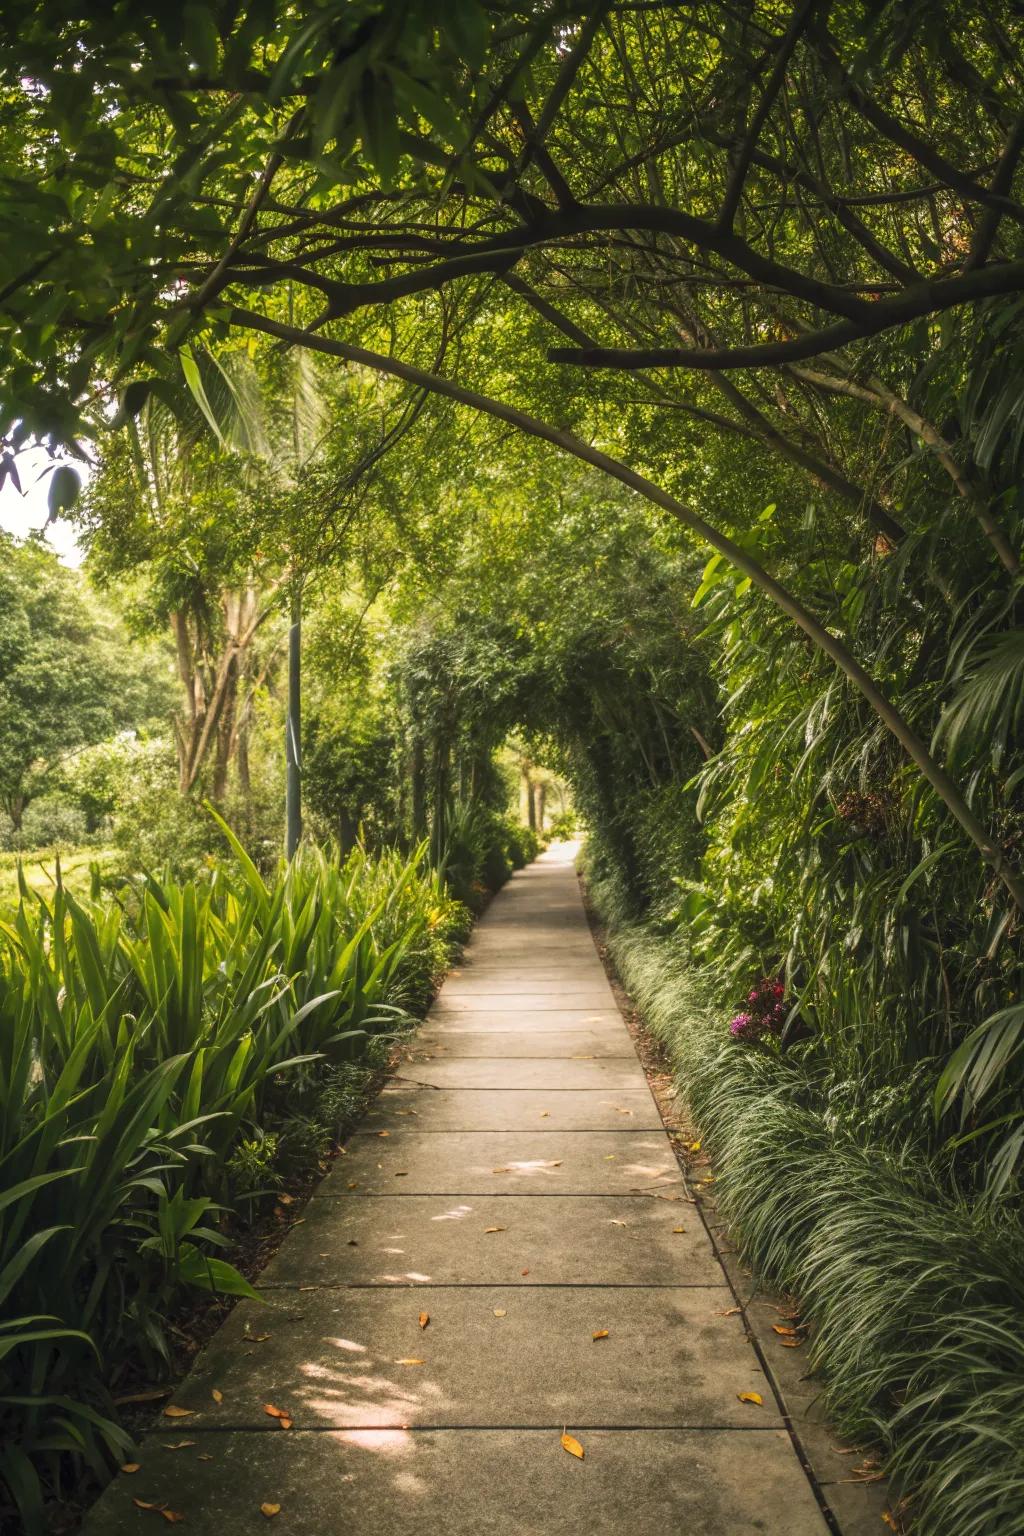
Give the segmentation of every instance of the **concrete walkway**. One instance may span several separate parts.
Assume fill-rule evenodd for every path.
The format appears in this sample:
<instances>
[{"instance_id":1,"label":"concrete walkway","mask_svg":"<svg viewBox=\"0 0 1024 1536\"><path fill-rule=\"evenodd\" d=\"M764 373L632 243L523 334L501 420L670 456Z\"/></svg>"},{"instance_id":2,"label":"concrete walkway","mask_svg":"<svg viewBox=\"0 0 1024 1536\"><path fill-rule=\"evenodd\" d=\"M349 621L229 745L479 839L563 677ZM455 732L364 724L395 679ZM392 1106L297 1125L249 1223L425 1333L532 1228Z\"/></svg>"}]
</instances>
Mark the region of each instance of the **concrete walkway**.
<instances>
[{"instance_id":1,"label":"concrete walkway","mask_svg":"<svg viewBox=\"0 0 1024 1536\"><path fill-rule=\"evenodd\" d=\"M678 1166L593 945L567 848L556 848L513 879L487 912L402 1066L263 1276L267 1305L244 1302L233 1311L173 1400L189 1414L165 1419L140 1450L138 1472L119 1477L90 1516L90 1533L152 1528L164 1502L202 1536L255 1530L265 1517L281 1529L352 1536L655 1536L824 1535L827 1529ZM563 1427L584 1447L583 1461L562 1449Z\"/></svg>"}]
</instances>

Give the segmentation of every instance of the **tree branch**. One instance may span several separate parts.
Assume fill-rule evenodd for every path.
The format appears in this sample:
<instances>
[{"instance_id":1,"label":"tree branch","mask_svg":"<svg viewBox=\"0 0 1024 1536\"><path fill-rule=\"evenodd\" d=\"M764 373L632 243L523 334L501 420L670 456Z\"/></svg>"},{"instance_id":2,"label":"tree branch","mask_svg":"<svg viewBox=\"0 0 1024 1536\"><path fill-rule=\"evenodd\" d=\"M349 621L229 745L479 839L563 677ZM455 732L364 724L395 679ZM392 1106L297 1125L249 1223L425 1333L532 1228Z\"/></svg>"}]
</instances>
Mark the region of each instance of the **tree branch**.
<instances>
[{"instance_id":1,"label":"tree branch","mask_svg":"<svg viewBox=\"0 0 1024 1536\"><path fill-rule=\"evenodd\" d=\"M696 536L713 547L757 586L836 663L892 732L1005 887L1019 909L1024 911L1024 882L1010 866L1004 851L974 814L960 790L872 678L842 642L766 570L752 555L661 487L562 428L556 428L516 408L397 359L319 335L314 336L259 315L233 307L229 322L396 377L506 422L530 436L549 443L601 471L664 510Z\"/></svg>"}]
</instances>

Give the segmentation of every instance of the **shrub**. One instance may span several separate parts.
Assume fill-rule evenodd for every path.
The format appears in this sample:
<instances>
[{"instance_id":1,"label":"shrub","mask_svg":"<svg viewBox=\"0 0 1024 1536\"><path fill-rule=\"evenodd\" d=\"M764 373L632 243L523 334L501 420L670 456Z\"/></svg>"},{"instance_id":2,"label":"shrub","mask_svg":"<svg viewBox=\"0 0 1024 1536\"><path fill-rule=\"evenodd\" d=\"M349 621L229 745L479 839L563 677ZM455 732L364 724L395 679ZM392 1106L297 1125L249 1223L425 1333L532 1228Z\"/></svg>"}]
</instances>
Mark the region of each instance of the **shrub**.
<instances>
[{"instance_id":1,"label":"shrub","mask_svg":"<svg viewBox=\"0 0 1024 1536\"><path fill-rule=\"evenodd\" d=\"M967 1204L914 1145L897 1139L926 1110L927 1085L911 1081L903 1094L876 1095L873 1114L866 1116L827 1098L810 1054L751 1049L736 1042L708 999L677 935L659 936L624 919L622 896L610 882L597 880L590 890L607 923L613 962L651 1029L667 1046L705 1144L715 1160L717 1200L762 1281L799 1295L804 1316L813 1321L809 1360L825 1374L825 1402L840 1431L856 1441L875 1441L888 1454L888 1473L909 1496L917 1536L986 1536L1019 1532L1024 1470L1024 1230L1020 1220L985 1203Z\"/></svg>"},{"instance_id":2,"label":"shrub","mask_svg":"<svg viewBox=\"0 0 1024 1536\"><path fill-rule=\"evenodd\" d=\"M151 1373L169 1364L166 1319L196 1287L246 1295L251 1289L224 1256L224 1220L254 1207L295 1169L312 1165L351 1095L383 1058L373 1043L401 1028L406 1004L426 1000L466 919L418 853L411 859L354 851L344 861L309 846L265 880L223 823L235 856L198 881L153 875L123 885L118 903L78 900L59 886L52 901L27 901L0 934L0 1303L6 1319L0 1339L0 1477L31 1529L41 1525L43 1493L57 1494L69 1466L87 1465L97 1478L128 1449L110 1398L110 1383L132 1363Z\"/></svg>"},{"instance_id":3,"label":"shrub","mask_svg":"<svg viewBox=\"0 0 1024 1536\"><path fill-rule=\"evenodd\" d=\"M61 796L51 794L32 799L25 809L20 828L8 833L8 846L17 851L79 846L86 841L88 834L86 817L79 807Z\"/></svg>"}]
</instances>

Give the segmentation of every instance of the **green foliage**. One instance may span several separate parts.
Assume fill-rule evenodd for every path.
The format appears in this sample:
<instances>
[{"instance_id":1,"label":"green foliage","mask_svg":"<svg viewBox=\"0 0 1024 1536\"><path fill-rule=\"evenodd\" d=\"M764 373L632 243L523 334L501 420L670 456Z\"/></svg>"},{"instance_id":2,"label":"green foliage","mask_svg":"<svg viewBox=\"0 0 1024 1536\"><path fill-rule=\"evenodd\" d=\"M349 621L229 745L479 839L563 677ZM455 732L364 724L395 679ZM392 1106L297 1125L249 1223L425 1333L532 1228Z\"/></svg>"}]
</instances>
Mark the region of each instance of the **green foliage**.
<instances>
[{"instance_id":1,"label":"green foliage","mask_svg":"<svg viewBox=\"0 0 1024 1536\"><path fill-rule=\"evenodd\" d=\"M0 1301L12 1322L0 1338L0 1407L5 1455L0 1472L29 1525L37 1523L42 1489L55 1493L69 1464L85 1463L97 1478L128 1448L111 1403L111 1382L127 1362L157 1372L169 1363L166 1321L189 1288L253 1294L229 1260L231 1206L248 1209L299 1165L310 1166L328 1133L316 1094L338 1094L338 1082L364 1081L370 1039L398 1028L406 1007L426 1002L463 921L418 853L412 860L354 852L341 862L310 847L266 881L225 826L238 862L216 866L207 880L182 882L153 875L124 886L120 901L78 900L59 886L52 900L27 899L0 937Z\"/></svg>"},{"instance_id":2,"label":"green foliage","mask_svg":"<svg viewBox=\"0 0 1024 1536\"><path fill-rule=\"evenodd\" d=\"M914 1118L921 1116L921 1085L911 1083L873 1119L864 1114L862 1094L855 1115L825 1107L813 1063L731 1042L678 941L629 923L619 886L598 880L590 888L611 928L610 947L617 969L649 1026L666 1046L716 1169L716 1199L762 1281L800 1296L804 1317L811 1320L810 1362L823 1373L826 1409L842 1435L882 1447L895 1485L910 1492L913 1528L924 1536L980 1536L1018 1529L1023 1467L1024 1358L1018 1322L1024 1303L1024 1230L1019 1222L957 1196L937 1169L921 1159L912 1139Z\"/></svg>"},{"instance_id":3,"label":"green foliage","mask_svg":"<svg viewBox=\"0 0 1024 1536\"><path fill-rule=\"evenodd\" d=\"M151 651L133 653L118 614L102 608L79 574L64 568L41 541L18 543L5 534L0 536L0 803L17 825L31 795L40 791L76 750L109 736L118 728L137 725L170 708L168 682Z\"/></svg>"}]
</instances>

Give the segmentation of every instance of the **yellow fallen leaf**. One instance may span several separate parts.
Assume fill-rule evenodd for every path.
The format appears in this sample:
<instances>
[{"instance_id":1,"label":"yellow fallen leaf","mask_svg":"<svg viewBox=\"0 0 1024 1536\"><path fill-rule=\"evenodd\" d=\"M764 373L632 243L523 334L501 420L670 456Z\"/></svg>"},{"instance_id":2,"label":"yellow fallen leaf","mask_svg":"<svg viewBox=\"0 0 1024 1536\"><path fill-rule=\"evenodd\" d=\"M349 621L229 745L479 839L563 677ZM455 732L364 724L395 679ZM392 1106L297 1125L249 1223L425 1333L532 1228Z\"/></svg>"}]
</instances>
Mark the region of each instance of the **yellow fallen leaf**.
<instances>
[{"instance_id":1,"label":"yellow fallen leaf","mask_svg":"<svg viewBox=\"0 0 1024 1536\"><path fill-rule=\"evenodd\" d=\"M422 1312L419 1314L418 1323L420 1328L425 1329L428 1325L430 1321L430 1315L426 1312Z\"/></svg>"},{"instance_id":2,"label":"yellow fallen leaf","mask_svg":"<svg viewBox=\"0 0 1024 1536\"><path fill-rule=\"evenodd\" d=\"M210 1453L197 1453L197 1460L205 1462L211 1462L215 1459Z\"/></svg>"},{"instance_id":3,"label":"yellow fallen leaf","mask_svg":"<svg viewBox=\"0 0 1024 1536\"><path fill-rule=\"evenodd\" d=\"M194 1415L194 1410L192 1410L171 1404L163 1410L163 1416L170 1418L182 1418Z\"/></svg>"},{"instance_id":4,"label":"yellow fallen leaf","mask_svg":"<svg viewBox=\"0 0 1024 1536\"><path fill-rule=\"evenodd\" d=\"M260 1507L261 1513L268 1519L272 1518L280 1512L281 1506L279 1503L263 1502Z\"/></svg>"},{"instance_id":5,"label":"yellow fallen leaf","mask_svg":"<svg viewBox=\"0 0 1024 1536\"><path fill-rule=\"evenodd\" d=\"M141 1464L137 1463L127 1463L121 1465L120 1470L122 1473L133 1474L139 1470Z\"/></svg>"},{"instance_id":6,"label":"yellow fallen leaf","mask_svg":"<svg viewBox=\"0 0 1024 1536\"><path fill-rule=\"evenodd\" d=\"M493 1315L498 1318L504 1318L507 1314L507 1309L499 1308L495 1308L493 1311Z\"/></svg>"},{"instance_id":7,"label":"yellow fallen leaf","mask_svg":"<svg viewBox=\"0 0 1024 1536\"><path fill-rule=\"evenodd\" d=\"M678 1226L672 1229L674 1234L680 1234L685 1233L686 1229L684 1226Z\"/></svg>"},{"instance_id":8,"label":"yellow fallen leaf","mask_svg":"<svg viewBox=\"0 0 1024 1536\"><path fill-rule=\"evenodd\" d=\"M219 1389L215 1388L211 1390L211 1396L214 1401L219 1404L223 1402L223 1394Z\"/></svg>"},{"instance_id":9,"label":"yellow fallen leaf","mask_svg":"<svg viewBox=\"0 0 1024 1536\"><path fill-rule=\"evenodd\" d=\"M737 1306L727 1309L718 1315L722 1317L728 1317L740 1314L741 1308Z\"/></svg>"},{"instance_id":10,"label":"yellow fallen leaf","mask_svg":"<svg viewBox=\"0 0 1024 1536\"><path fill-rule=\"evenodd\" d=\"M758 1392L742 1392L737 1394L739 1401L759 1406L763 1405L763 1398Z\"/></svg>"},{"instance_id":11,"label":"yellow fallen leaf","mask_svg":"<svg viewBox=\"0 0 1024 1536\"><path fill-rule=\"evenodd\" d=\"M541 1118L546 1118L550 1116L550 1111L544 1111L539 1113Z\"/></svg>"},{"instance_id":12,"label":"yellow fallen leaf","mask_svg":"<svg viewBox=\"0 0 1024 1536\"><path fill-rule=\"evenodd\" d=\"M575 1457L582 1460L585 1456L584 1448L575 1437L563 1431L561 1438L561 1445L564 1450Z\"/></svg>"},{"instance_id":13,"label":"yellow fallen leaf","mask_svg":"<svg viewBox=\"0 0 1024 1536\"><path fill-rule=\"evenodd\" d=\"M271 1338L271 1333L267 1332L249 1336L253 1342L264 1342Z\"/></svg>"},{"instance_id":14,"label":"yellow fallen leaf","mask_svg":"<svg viewBox=\"0 0 1024 1536\"><path fill-rule=\"evenodd\" d=\"M397 1359L395 1363L405 1366L419 1366L426 1363L424 1359L411 1357Z\"/></svg>"},{"instance_id":15,"label":"yellow fallen leaf","mask_svg":"<svg viewBox=\"0 0 1024 1536\"><path fill-rule=\"evenodd\" d=\"M133 1504L140 1509L153 1510L158 1510L161 1506L155 1503L144 1501L138 1498L133 1498Z\"/></svg>"},{"instance_id":16,"label":"yellow fallen leaf","mask_svg":"<svg viewBox=\"0 0 1024 1536\"><path fill-rule=\"evenodd\" d=\"M609 1223L618 1227L626 1227L627 1223L624 1221L615 1219L611 1219Z\"/></svg>"},{"instance_id":17,"label":"yellow fallen leaf","mask_svg":"<svg viewBox=\"0 0 1024 1536\"><path fill-rule=\"evenodd\" d=\"M505 1166L493 1167L491 1172L495 1174L507 1173L511 1171L509 1167Z\"/></svg>"},{"instance_id":18,"label":"yellow fallen leaf","mask_svg":"<svg viewBox=\"0 0 1024 1536\"><path fill-rule=\"evenodd\" d=\"M500 1226L492 1226L484 1229L485 1234L488 1234L506 1231L507 1228Z\"/></svg>"},{"instance_id":19,"label":"yellow fallen leaf","mask_svg":"<svg viewBox=\"0 0 1024 1536\"><path fill-rule=\"evenodd\" d=\"M785 1339L780 1341L782 1347L784 1347L792 1349L801 1347L802 1341L798 1339Z\"/></svg>"},{"instance_id":20,"label":"yellow fallen leaf","mask_svg":"<svg viewBox=\"0 0 1024 1536\"><path fill-rule=\"evenodd\" d=\"M609 1330L605 1329L595 1331L592 1335L592 1339L595 1341L608 1338L609 1336Z\"/></svg>"},{"instance_id":21,"label":"yellow fallen leaf","mask_svg":"<svg viewBox=\"0 0 1024 1536\"><path fill-rule=\"evenodd\" d=\"M691 1153L698 1153L701 1149L701 1143L698 1139L697 1141L691 1142L688 1149Z\"/></svg>"},{"instance_id":22,"label":"yellow fallen leaf","mask_svg":"<svg viewBox=\"0 0 1024 1536\"><path fill-rule=\"evenodd\" d=\"M294 1197L286 1193L282 1193L277 1196L279 1203L286 1206L294 1203Z\"/></svg>"},{"instance_id":23,"label":"yellow fallen leaf","mask_svg":"<svg viewBox=\"0 0 1024 1536\"><path fill-rule=\"evenodd\" d=\"M380 1138L385 1138L389 1137L390 1133L388 1130L382 1130L377 1133Z\"/></svg>"},{"instance_id":24,"label":"yellow fallen leaf","mask_svg":"<svg viewBox=\"0 0 1024 1536\"><path fill-rule=\"evenodd\" d=\"M348 1181L347 1187L350 1189L355 1189L358 1185L358 1181Z\"/></svg>"},{"instance_id":25,"label":"yellow fallen leaf","mask_svg":"<svg viewBox=\"0 0 1024 1536\"><path fill-rule=\"evenodd\" d=\"M778 1325L771 1325L773 1331L782 1336L791 1338L797 1336L797 1329L788 1326Z\"/></svg>"}]
</instances>

